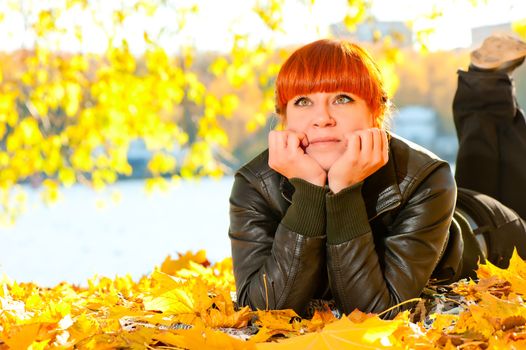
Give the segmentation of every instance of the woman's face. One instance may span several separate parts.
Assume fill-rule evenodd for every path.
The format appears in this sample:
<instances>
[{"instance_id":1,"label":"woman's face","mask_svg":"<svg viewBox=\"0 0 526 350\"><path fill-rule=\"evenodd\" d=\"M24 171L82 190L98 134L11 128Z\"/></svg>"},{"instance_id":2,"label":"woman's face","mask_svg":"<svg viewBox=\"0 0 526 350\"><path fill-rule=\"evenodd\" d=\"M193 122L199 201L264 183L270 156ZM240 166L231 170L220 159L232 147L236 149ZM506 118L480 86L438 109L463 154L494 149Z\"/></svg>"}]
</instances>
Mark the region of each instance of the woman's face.
<instances>
[{"instance_id":1,"label":"woman's face","mask_svg":"<svg viewBox=\"0 0 526 350\"><path fill-rule=\"evenodd\" d=\"M325 170L329 170L333 163L344 153L346 146L344 135L355 131L375 127L374 119L371 112L363 99L351 93L341 92L318 92L309 94L297 96L288 101L286 108L286 129L297 132L304 133L307 137L309 144L305 149L306 153L316 160Z\"/></svg>"}]
</instances>

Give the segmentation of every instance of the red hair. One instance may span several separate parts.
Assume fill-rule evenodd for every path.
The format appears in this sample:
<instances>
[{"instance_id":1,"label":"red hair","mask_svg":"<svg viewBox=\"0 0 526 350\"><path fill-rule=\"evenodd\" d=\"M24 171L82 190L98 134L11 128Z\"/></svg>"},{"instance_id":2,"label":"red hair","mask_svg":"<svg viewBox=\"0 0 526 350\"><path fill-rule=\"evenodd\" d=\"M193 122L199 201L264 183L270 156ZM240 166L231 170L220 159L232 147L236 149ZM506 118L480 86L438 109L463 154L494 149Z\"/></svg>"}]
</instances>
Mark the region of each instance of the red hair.
<instances>
[{"instance_id":1,"label":"red hair","mask_svg":"<svg viewBox=\"0 0 526 350\"><path fill-rule=\"evenodd\" d=\"M286 118L286 108L287 102L296 96L318 92L335 92L339 91L353 93L365 100L367 105L375 118L378 125L382 124L386 112L388 99L384 89L380 70L369 54L362 48L350 42L324 39L313 42L298 49L288 58L281 68L276 81L276 112Z\"/></svg>"}]
</instances>

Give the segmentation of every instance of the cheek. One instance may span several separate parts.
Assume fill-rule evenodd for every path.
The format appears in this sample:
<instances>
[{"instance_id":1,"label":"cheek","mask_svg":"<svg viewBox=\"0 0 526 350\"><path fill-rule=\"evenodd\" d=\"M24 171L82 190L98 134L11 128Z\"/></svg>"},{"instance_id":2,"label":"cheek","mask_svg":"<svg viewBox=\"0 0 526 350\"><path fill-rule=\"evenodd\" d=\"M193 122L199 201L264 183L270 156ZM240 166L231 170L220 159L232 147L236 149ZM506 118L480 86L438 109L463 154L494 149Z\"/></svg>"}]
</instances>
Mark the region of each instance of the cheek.
<instances>
[{"instance_id":1,"label":"cheek","mask_svg":"<svg viewBox=\"0 0 526 350\"><path fill-rule=\"evenodd\" d=\"M372 120L373 119L367 119L351 118L347 117L346 119L341 119L339 124L338 122L338 128L340 132L345 133L353 132L361 130L368 129L374 127Z\"/></svg>"},{"instance_id":2,"label":"cheek","mask_svg":"<svg viewBox=\"0 0 526 350\"><path fill-rule=\"evenodd\" d=\"M283 119L284 123L284 126L286 130L297 131L305 131L307 127L308 123L307 122L308 119L303 115L299 115L298 113L287 113L287 117Z\"/></svg>"},{"instance_id":3,"label":"cheek","mask_svg":"<svg viewBox=\"0 0 526 350\"><path fill-rule=\"evenodd\" d=\"M370 128L375 127L375 120L371 113L367 109L359 108L351 108L346 110L341 110L337 112L337 119L341 128L342 128L344 132L352 132L356 131Z\"/></svg>"}]
</instances>

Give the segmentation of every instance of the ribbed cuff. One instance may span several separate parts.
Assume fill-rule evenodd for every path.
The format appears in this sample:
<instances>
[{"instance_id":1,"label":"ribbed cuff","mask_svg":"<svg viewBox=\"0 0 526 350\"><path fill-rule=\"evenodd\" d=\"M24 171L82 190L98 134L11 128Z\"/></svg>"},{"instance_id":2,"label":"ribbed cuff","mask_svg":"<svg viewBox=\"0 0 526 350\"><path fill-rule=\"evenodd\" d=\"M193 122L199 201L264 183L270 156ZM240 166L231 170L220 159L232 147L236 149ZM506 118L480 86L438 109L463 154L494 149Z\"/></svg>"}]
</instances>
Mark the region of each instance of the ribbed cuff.
<instances>
[{"instance_id":1,"label":"ribbed cuff","mask_svg":"<svg viewBox=\"0 0 526 350\"><path fill-rule=\"evenodd\" d=\"M317 186L298 178L293 178L288 181L294 186L295 191L292 197L292 202L285 215L282 220L282 224L289 229L302 235L312 237L325 235L326 223L325 197L328 191L323 187Z\"/></svg>"},{"instance_id":2,"label":"ribbed cuff","mask_svg":"<svg viewBox=\"0 0 526 350\"><path fill-rule=\"evenodd\" d=\"M363 182L346 188L336 194L328 193L326 202L327 210L327 243L332 245L342 243L364 234L371 230L368 220L365 204L361 192Z\"/></svg>"}]
</instances>

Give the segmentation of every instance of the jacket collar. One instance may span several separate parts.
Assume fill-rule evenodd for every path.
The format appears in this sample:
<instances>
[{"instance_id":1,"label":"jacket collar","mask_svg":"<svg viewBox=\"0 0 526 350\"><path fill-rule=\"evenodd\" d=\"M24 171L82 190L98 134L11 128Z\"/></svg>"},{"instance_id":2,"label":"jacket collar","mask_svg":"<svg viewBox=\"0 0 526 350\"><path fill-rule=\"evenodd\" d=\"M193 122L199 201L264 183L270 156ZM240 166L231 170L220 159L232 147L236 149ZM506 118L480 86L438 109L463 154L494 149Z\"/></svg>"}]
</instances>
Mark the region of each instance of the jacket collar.
<instances>
[{"instance_id":1,"label":"jacket collar","mask_svg":"<svg viewBox=\"0 0 526 350\"><path fill-rule=\"evenodd\" d=\"M391 147L389 153L389 159L386 165L385 165L367 178L366 178L362 187L362 193L370 221L384 212L395 208L401 204L402 200L402 196L400 188L398 184L398 179L396 174L394 153ZM281 176L280 185L280 190L282 195L290 204L295 189L285 176Z\"/></svg>"}]
</instances>

